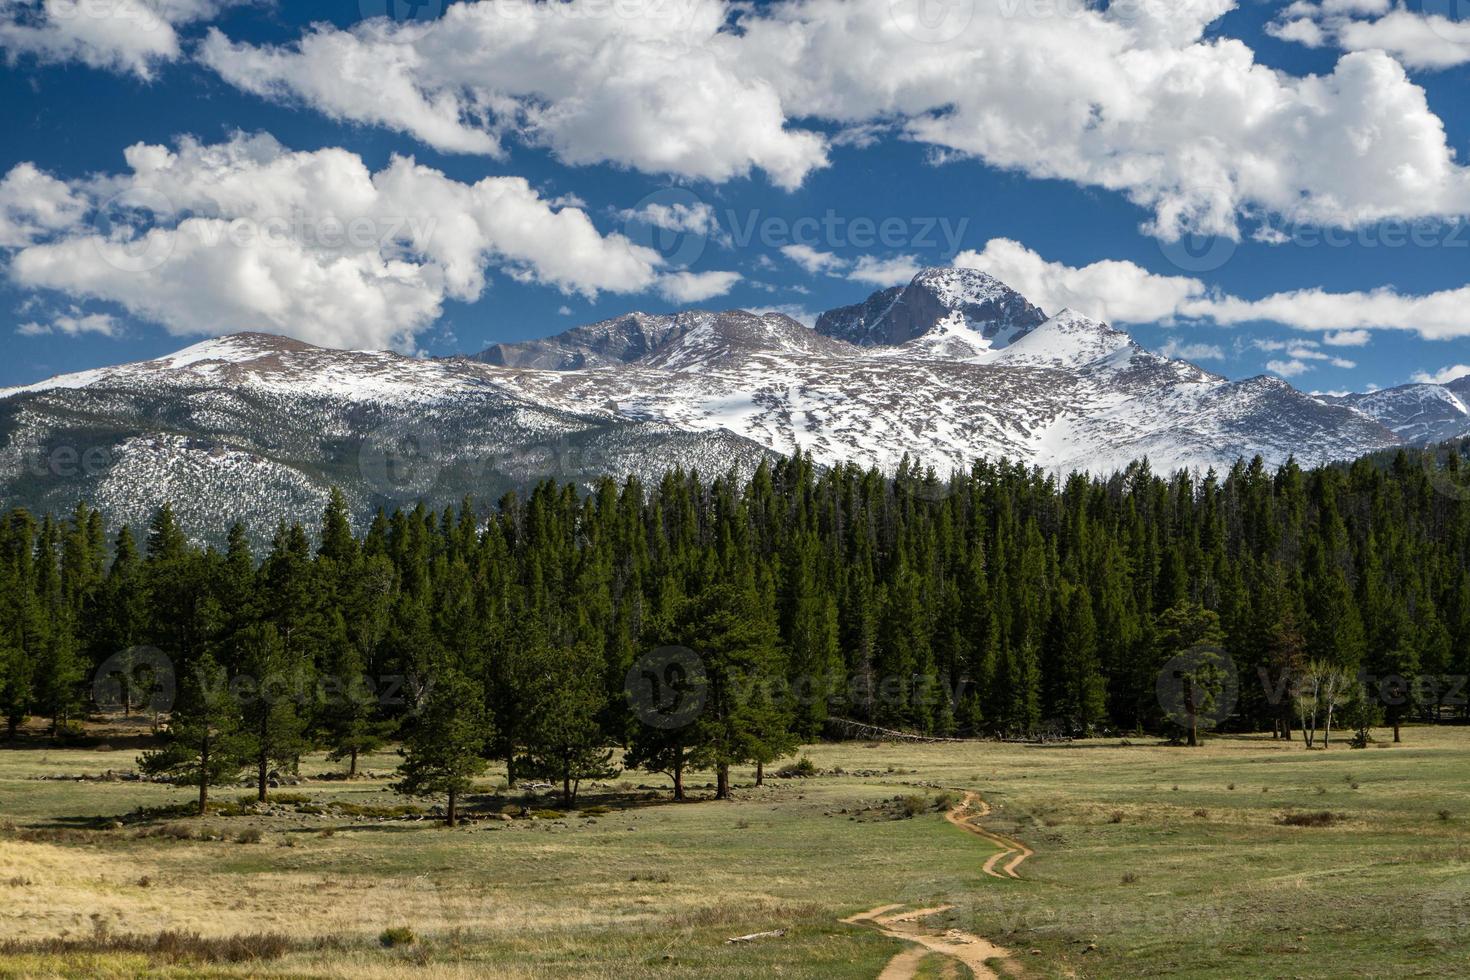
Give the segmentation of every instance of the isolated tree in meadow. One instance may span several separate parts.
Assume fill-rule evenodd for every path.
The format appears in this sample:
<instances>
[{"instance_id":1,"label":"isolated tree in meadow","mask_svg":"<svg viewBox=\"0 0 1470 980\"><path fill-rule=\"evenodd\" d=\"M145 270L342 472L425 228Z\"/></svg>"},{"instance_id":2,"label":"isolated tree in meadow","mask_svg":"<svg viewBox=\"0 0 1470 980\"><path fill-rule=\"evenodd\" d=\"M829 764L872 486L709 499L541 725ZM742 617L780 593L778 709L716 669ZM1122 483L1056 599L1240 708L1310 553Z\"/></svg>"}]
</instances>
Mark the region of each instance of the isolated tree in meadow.
<instances>
[{"instance_id":1,"label":"isolated tree in meadow","mask_svg":"<svg viewBox=\"0 0 1470 980\"><path fill-rule=\"evenodd\" d=\"M1328 667L1319 661L1309 661L1301 670L1293 689L1293 699L1300 719L1305 746L1309 750L1314 747L1319 715L1321 708L1321 689L1324 674Z\"/></svg>"},{"instance_id":2,"label":"isolated tree in meadow","mask_svg":"<svg viewBox=\"0 0 1470 980\"><path fill-rule=\"evenodd\" d=\"M747 728L746 751L756 767L755 785L764 786L765 767L795 752L801 740L788 723L788 712L782 708L775 693L768 684L757 682L749 692L748 718L760 720Z\"/></svg>"},{"instance_id":3,"label":"isolated tree in meadow","mask_svg":"<svg viewBox=\"0 0 1470 980\"><path fill-rule=\"evenodd\" d=\"M1217 710L1227 681L1224 658L1217 646L1225 640L1218 614L1186 599L1166 610L1159 616L1156 638L1162 667L1176 663L1177 678L1181 686L1180 704L1167 707L1167 720L1186 729L1188 746L1199 746L1199 719L1202 714L1209 716Z\"/></svg>"},{"instance_id":4,"label":"isolated tree in meadow","mask_svg":"<svg viewBox=\"0 0 1470 980\"><path fill-rule=\"evenodd\" d=\"M683 802L686 798L684 774L693 766L697 743L691 725L669 728L657 727L635 721L623 763L629 768L667 776L671 779L673 800Z\"/></svg>"},{"instance_id":5,"label":"isolated tree in meadow","mask_svg":"<svg viewBox=\"0 0 1470 980\"><path fill-rule=\"evenodd\" d=\"M1321 668L1320 675L1319 698L1325 721L1323 732L1323 750L1328 748L1335 713L1357 696L1355 676L1344 668L1332 665Z\"/></svg>"},{"instance_id":6,"label":"isolated tree in meadow","mask_svg":"<svg viewBox=\"0 0 1470 980\"><path fill-rule=\"evenodd\" d=\"M1382 703L1384 717L1393 730L1393 742L1401 742L1401 726L1404 719L1411 716L1418 707L1419 686L1413 682L1421 669L1416 631L1403 604L1394 602L1384 611L1375 636L1375 650L1370 662L1376 677L1376 689L1371 692Z\"/></svg>"},{"instance_id":7,"label":"isolated tree in meadow","mask_svg":"<svg viewBox=\"0 0 1470 980\"><path fill-rule=\"evenodd\" d=\"M1354 687L1345 705L1340 709L1339 717L1343 724L1354 732L1350 744L1354 748L1366 748L1371 742L1371 728L1382 721L1383 711L1378 699L1364 687L1360 685Z\"/></svg>"},{"instance_id":8,"label":"isolated tree in meadow","mask_svg":"<svg viewBox=\"0 0 1470 980\"><path fill-rule=\"evenodd\" d=\"M198 814L203 817L207 812L210 786L233 781L249 761L252 747L250 738L241 731L240 705L231 691L226 671L207 653L184 673L167 730L165 748L142 754L138 760L139 768L147 774L169 776L179 785L197 785L199 789Z\"/></svg>"},{"instance_id":9,"label":"isolated tree in meadow","mask_svg":"<svg viewBox=\"0 0 1470 980\"><path fill-rule=\"evenodd\" d=\"M598 723L605 699L598 652L584 643L568 649L555 650L545 646L530 652L528 659L533 671L526 698L526 717L522 729L525 751L520 767L522 772L561 783L564 808L573 809L581 780L613 778L620 770L612 763L613 751L608 748Z\"/></svg>"},{"instance_id":10,"label":"isolated tree in meadow","mask_svg":"<svg viewBox=\"0 0 1470 980\"><path fill-rule=\"evenodd\" d=\"M1271 695L1276 699L1277 724L1284 740L1291 740L1292 724L1296 706L1292 694L1297 677L1306 663L1306 640L1298 626L1294 612L1288 607L1282 611L1281 617L1270 632L1268 654L1268 666L1275 674L1277 684Z\"/></svg>"},{"instance_id":11,"label":"isolated tree in meadow","mask_svg":"<svg viewBox=\"0 0 1470 980\"><path fill-rule=\"evenodd\" d=\"M686 604L674 629L679 643L697 652L702 659L707 680L705 706L693 724L698 762L716 769L716 799L729 799L729 768L735 764L751 762L769 750L763 740L786 728L787 718L770 697L752 696L757 685L770 685L782 677L777 660L777 636L773 622L765 616L756 587L745 570L722 573L712 568L704 578L706 587Z\"/></svg>"},{"instance_id":12,"label":"isolated tree in meadow","mask_svg":"<svg viewBox=\"0 0 1470 980\"><path fill-rule=\"evenodd\" d=\"M247 628L239 639L240 697L242 702L243 730L249 737L256 774L258 801L266 801L271 765L291 765L308 746L303 702L310 687L304 665L289 659L280 635L272 624L264 623Z\"/></svg>"},{"instance_id":13,"label":"isolated tree in meadow","mask_svg":"<svg viewBox=\"0 0 1470 980\"><path fill-rule=\"evenodd\" d=\"M448 668L433 677L418 715L413 721L401 749L404 760L397 770L400 778L392 787L399 793L419 797L442 796L447 798L446 822L451 827L457 823L459 798L472 787L474 779L485 771L488 764L482 753L488 740L493 737L492 721L484 704L483 690L458 671Z\"/></svg>"}]
</instances>

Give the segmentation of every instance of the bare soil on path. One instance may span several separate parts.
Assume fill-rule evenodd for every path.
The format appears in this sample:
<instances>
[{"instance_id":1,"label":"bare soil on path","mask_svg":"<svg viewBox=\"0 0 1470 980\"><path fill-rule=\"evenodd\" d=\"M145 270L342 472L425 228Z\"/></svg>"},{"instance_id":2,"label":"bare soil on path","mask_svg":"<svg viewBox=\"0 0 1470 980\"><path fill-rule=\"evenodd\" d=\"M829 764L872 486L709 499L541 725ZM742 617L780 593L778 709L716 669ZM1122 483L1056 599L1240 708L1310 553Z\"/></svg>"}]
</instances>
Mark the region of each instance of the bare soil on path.
<instances>
[{"instance_id":1,"label":"bare soil on path","mask_svg":"<svg viewBox=\"0 0 1470 980\"><path fill-rule=\"evenodd\" d=\"M1022 862L1035 853L1024 843L981 827L977 822L991 812L989 805L974 791L966 791L963 800L946 814L946 820L957 827L988 840L1002 850L989 858L982 869L987 875L998 878L1021 878L1016 870Z\"/></svg>"},{"instance_id":2,"label":"bare soil on path","mask_svg":"<svg viewBox=\"0 0 1470 980\"><path fill-rule=\"evenodd\" d=\"M913 980L924 959L932 952L962 963L977 980L998 980L1000 975L990 963L997 962L1010 974L1017 966L1010 951L978 936L956 929L939 932L922 925L922 919L950 910L952 905L904 911L901 904L888 904L842 919L844 923L870 927L890 937L914 944L895 955L879 974L878 980ZM988 804L974 791L965 791L963 799L945 814L945 819L958 828L985 839L1001 849L987 860L981 870L995 878L1021 880L1016 868L1034 852L1020 841L985 829L976 822L991 812Z\"/></svg>"}]
</instances>

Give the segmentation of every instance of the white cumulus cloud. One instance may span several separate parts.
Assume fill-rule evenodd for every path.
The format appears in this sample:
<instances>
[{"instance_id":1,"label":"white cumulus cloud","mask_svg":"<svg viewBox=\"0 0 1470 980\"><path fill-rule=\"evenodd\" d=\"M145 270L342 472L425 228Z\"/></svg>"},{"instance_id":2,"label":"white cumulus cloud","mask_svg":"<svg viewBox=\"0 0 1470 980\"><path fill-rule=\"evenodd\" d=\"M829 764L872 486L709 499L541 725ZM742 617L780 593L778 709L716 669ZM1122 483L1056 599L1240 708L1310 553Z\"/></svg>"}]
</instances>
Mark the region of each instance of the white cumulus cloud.
<instances>
[{"instance_id":1,"label":"white cumulus cloud","mask_svg":"<svg viewBox=\"0 0 1470 980\"><path fill-rule=\"evenodd\" d=\"M1412 374L1412 380L1419 383L1438 384L1447 384L1451 382L1470 375L1470 366L1459 364L1446 367L1434 372L1419 371Z\"/></svg>"},{"instance_id":2,"label":"white cumulus cloud","mask_svg":"<svg viewBox=\"0 0 1470 980\"><path fill-rule=\"evenodd\" d=\"M127 172L41 186L68 205L53 218L37 218L37 209L6 189L37 185L38 176L24 163L0 182L0 229L10 229L9 277L19 286L114 303L177 334L219 334L245 330L285 333L329 347L411 347L412 337L440 316L445 300L473 302L483 294L490 270L591 298L602 292L638 292L657 286L667 293L708 293L719 283L708 276L664 283L661 257L618 234L601 234L583 210L553 207L520 177L489 177L469 185L401 156L374 173L358 156L342 149L292 152L267 135L239 136L211 146L186 138L175 147L139 144L126 150Z\"/></svg>"},{"instance_id":3,"label":"white cumulus cloud","mask_svg":"<svg viewBox=\"0 0 1470 980\"><path fill-rule=\"evenodd\" d=\"M1368 2L1360 4L1336 3L1329 1L1321 3L1297 2L1289 5L1267 28L1267 32L1280 39L1315 48L1331 45L1347 51L1379 51L1388 53L1403 64L1415 69L1443 70L1470 62L1470 22L1445 15L1452 12L1453 4L1425 4L1421 11L1400 6L1391 8L1387 2Z\"/></svg>"},{"instance_id":4,"label":"white cumulus cloud","mask_svg":"<svg viewBox=\"0 0 1470 980\"><path fill-rule=\"evenodd\" d=\"M547 3L529 0L453 4L433 22L396 23L386 19L368 20L346 31L320 25L289 46L237 44L213 30L202 46L201 59L233 85L266 97L301 100L335 117L388 126L448 152L498 154L507 130L573 164L614 163L649 171L724 181L760 169L782 187L796 187L812 169L827 165L825 142L819 135L788 125L781 98L771 81L747 70L741 62L745 44L724 29L731 11L718 0L673 0L637 5L591 2Z\"/></svg>"},{"instance_id":5,"label":"white cumulus cloud","mask_svg":"<svg viewBox=\"0 0 1470 980\"><path fill-rule=\"evenodd\" d=\"M39 336L53 334L60 334L73 337L85 334L95 334L108 337L117 337L121 331L121 326L113 316L105 313L85 313L73 305L68 312L55 315L45 322L33 321L22 323L17 329L17 333L23 336Z\"/></svg>"},{"instance_id":6,"label":"white cumulus cloud","mask_svg":"<svg viewBox=\"0 0 1470 980\"><path fill-rule=\"evenodd\" d=\"M1302 331L1324 334L1323 341L1333 346L1361 346L1373 330L1409 331L1434 341L1470 337L1470 286L1423 294L1405 294L1388 287L1362 291L1335 292L1314 288L1274 293L1257 299L1240 298L1211 289L1194 277L1158 275L1130 261L1102 260L1079 268L1048 260L1012 239L993 239L981 250L962 251L955 259L956 266L981 269L1009 284L1050 313L1066 306L1085 314L1122 323L1169 322L1180 319L1206 321L1227 327L1261 320L1278 323Z\"/></svg>"},{"instance_id":7,"label":"white cumulus cloud","mask_svg":"<svg viewBox=\"0 0 1470 980\"><path fill-rule=\"evenodd\" d=\"M657 291L668 301L676 303L697 303L725 294L742 278L738 272L728 271L710 271L701 273L678 271L665 274L658 280Z\"/></svg>"},{"instance_id":8,"label":"white cumulus cloud","mask_svg":"<svg viewBox=\"0 0 1470 980\"><path fill-rule=\"evenodd\" d=\"M1209 360L1226 360L1226 352L1218 345L1200 342L1182 342L1176 338L1170 338L1160 349L1160 353L1167 357L1192 361Z\"/></svg>"},{"instance_id":9,"label":"white cumulus cloud","mask_svg":"<svg viewBox=\"0 0 1470 980\"><path fill-rule=\"evenodd\" d=\"M0 0L0 48L12 62L26 55L43 62L77 62L96 68L130 73L144 79L152 78L159 64L178 60L183 54L177 27L214 18L222 9L254 0Z\"/></svg>"},{"instance_id":10,"label":"white cumulus cloud","mask_svg":"<svg viewBox=\"0 0 1470 980\"><path fill-rule=\"evenodd\" d=\"M212 32L201 48L201 58L231 84L269 98L300 101L332 116L394 128L447 151L499 154L507 136L547 148L569 164L605 163L720 182L758 171L787 189L828 163L829 140L811 126L928 144L938 160L972 158L994 166L1119 192L1150 213L1148 228L1169 241L1190 230L1236 237L1241 215L1282 214L1294 221L1339 226L1470 212L1470 180L1424 94L1381 44L1345 53L1328 74L1294 75L1259 63L1245 42L1205 31L1235 5L1231 0L1075 5L975 0L935 28L917 0L783 0L757 5L724 0L676 0L630 5L593 0L484 0L453 4L434 22L366 21L346 30L320 25L286 46L251 45ZM1304 10L1292 22L1316 23Z\"/></svg>"}]
</instances>

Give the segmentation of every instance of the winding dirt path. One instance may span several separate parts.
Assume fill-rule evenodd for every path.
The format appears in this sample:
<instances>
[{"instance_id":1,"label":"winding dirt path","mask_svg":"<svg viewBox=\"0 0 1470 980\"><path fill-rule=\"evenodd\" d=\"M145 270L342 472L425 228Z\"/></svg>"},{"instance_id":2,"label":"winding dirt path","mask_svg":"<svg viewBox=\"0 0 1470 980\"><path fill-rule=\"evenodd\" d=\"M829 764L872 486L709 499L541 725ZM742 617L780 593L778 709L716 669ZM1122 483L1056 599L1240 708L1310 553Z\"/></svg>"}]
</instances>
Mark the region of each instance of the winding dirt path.
<instances>
[{"instance_id":1,"label":"winding dirt path","mask_svg":"<svg viewBox=\"0 0 1470 980\"><path fill-rule=\"evenodd\" d=\"M965 964L977 980L999 980L999 975L989 962L998 961L1007 967L1015 965L1010 951L978 936L955 929L938 933L923 926L920 920L953 908L949 906L903 911L902 904L888 904L840 920L845 923L873 928L885 935L915 944L895 955L879 974L878 980L912 980L925 957L932 951ZM980 837L1001 848L986 861L982 869L988 875L1002 879L1021 879L1016 870L1023 861L1035 853L1024 843L982 828L977 822L991 812L989 805L975 791L964 791L964 798L945 814L945 820L962 830Z\"/></svg>"},{"instance_id":2,"label":"winding dirt path","mask_svg":"<svg viewBox=\"0 0 1470 980\"><path fill-rule=\"evenodd\" d=\"M981 870L991 877L1019 879L1020 875L1015 870L1035 852L1018 840L987 830L976 822L991 812L989 805L974 791L965 791L964 799L947 813L945 819L956 827L985 839L1002 849L987 860Z\"/></svg>"},{"instance_id":3,"label":"winding dirt path","mask_svg":"<svg viewBox=\"0 0 1470 980\"><path fill-rule=\"evenodd\" d=\"M886 905L843 919L844 923L871 927L889 937L916 944L915 948L904 949L890 960L879 975L878 980L912 980L922 960L932 951L951 958L965 965L977 980L999 980L999 974L989 965L992 960L1011 960L1012 952L983 939L955 928L938 934L921 925L922 918L949 910L951 905L904 912L895 911L903 906Z\"/></svg>"}]
</instances>

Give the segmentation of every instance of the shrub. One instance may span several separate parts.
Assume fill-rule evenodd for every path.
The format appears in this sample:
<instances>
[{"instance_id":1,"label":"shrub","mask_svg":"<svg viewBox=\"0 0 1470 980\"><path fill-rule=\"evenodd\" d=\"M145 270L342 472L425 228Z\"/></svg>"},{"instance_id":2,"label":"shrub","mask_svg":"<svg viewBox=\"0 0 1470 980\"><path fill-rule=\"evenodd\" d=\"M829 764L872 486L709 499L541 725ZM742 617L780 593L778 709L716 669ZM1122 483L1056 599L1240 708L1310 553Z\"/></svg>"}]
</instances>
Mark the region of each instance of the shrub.
<instances>
[{"instance_id":1,"label":"shrub","mask_svg":"<svg viewBox=\"0 0 1470 980\"><path fill-rule=\"evenodd\" d=\"M1193 811L1193 815L1198 818L1207 819L1209 815L1207 809L1200 808Z\"/></svg>"},{"instance_id":2,"label":"shrub","mask_svg":"<svg viewBox=\"0 0 1470 980\"><path fill-rule=\"evenodd\" d=\"M927 801L923 796L915 795L910 795L902 798L900 802L900 808L904 817L911 818L924 812L928 807Z\"/></svg>"},{"instance_id":3,"label":"shrub","mask_svg":"<svg viewBox=\"0 0 1470 980\"><path fill-rule=\"evenodd\" d=\"M1447 822L1451 817L1451 812L1447 809L1439 809L1437 813L1439 820Z\"/></svg>"},{"instance_id":4,"label":"shrub","mask_svg":"<svg viewBox=\"0 0 1470 980\"><path fill-rule=\"evenodd\" d=\"M1126 885L1135 883L1139 880L1139 876L1134 872L1129 871L1123 874L1121 878L1121 883Z\"/></svg>"},{"instance_id":5,"label":"shrub","mask_svg":"<svg viewBox=\"0 0 1470 980\"><path fill-rule=\"evenodd\" d=\"M69 721L56 724L54 731L54 737L60 744L71 745L84 741L85 732L81 722Z\"/></svg>"},{"instance_id":6,"label":"shrub","mask_svg":"<svg viewBox=\"0 0 1470 980\"><path fill-rule=\"evenodd\" d=\"M786 765L777 771L776 775L781 778L810 778L819 774L819 770L810 758L802 755L796 762Z\"/></svg>"},{"instance_id":7,"label":"shrub","mask_svg":"<svg viewBox=\"0 0 1470 980\"><path fill-rule=\"evenodd\" d=\"M1327 827L1331 826L1340 820L1339 816L1327 811L1304 813L1293 813L1285 815L1277 822L1285 826L1304 827Z\"/></svg>"},{"instance_id":8,"label":"shrub","mask_svg":"<svg viewBox=\"0 0 1470 980\"><path fill-rule=\"evenodd\" d=\"M140 954L174 963L191 961L237 963L278 959L292 950L292 942L286 936L272 933L261 933L224 937L204 937L196 933L168 930L151 935L133 934L113 934L98 928L92 936L84 938L57 938L37 940L9 940L0 942L0 956L101 954L118 952Z\"/></svg>"},{"instance_id":9,"label":"shrub","mask_svg":"<svg viewBox=\"0 0 1470 980\"><path fill-rule=\"evenodd\" d=\"M194 840L198 836L194 828L186 824L178 823L168 823L155 828L150 836L170 838L176 840Z\"/></svg>"},{"instance_id":10,"label":"shrub","mask_svg":"<svg viewBox=\"0 0 1470 980\"><path fill-rule=\"evenodd\" d=\"M409 927L401 926L397 927L391 927L383 930L379 937L380 944L386 948L413 945L416 940L415 934Z\"/></svg>"},{"instance_id":11,"label":"shrub","mask_svg":"<svg viewBox=\"0 0 1470 980\"><path fill-rule=\"evenodd\" d=\"M1115 811L1110 817L1109 822L1113 824L1121 824L1124 820L1124 813L1121 811Z\"/></svg>"},{"instance_id":12,"label":"shrub","mask_svg":"<svg viewBox=\"0 0 1470 980\"><path fill-rule=\"evenodd\" d=\"M606 815L613 811L605 806L597 805L584 808L580 811L581 816L586 817L592 817Z\"/></svg>"},{"instance_id":13,"label":"shrub","mask_svg":"<svg viewBox=\"0 0 1470 980\"><path fill-rule=\"evenodd\" d=\"M961 800L960 796L954 792L946 790L938 794L934 799L934 807L938 810L947 810L958 804Z\"/></svg>"},{"instance_id":14,"label":"shrub","mask_svg":"<svg viewBox=\"0 0 1470 980\"><path fill-rule=\"evenodd\" d=\"M236 836L236 842L242 844L257 844L261 842L263 838L263 834L259 828L252 827L240 831Z\"/></svg>"},{"instance_id":15,"label":"shrub","mask_svg":"<svg viewBox=\"0 0 1470 980\"><path fill-rule=\"evenodd\" d=\"M666 883L670 882L671 878L669 874L665 872L655 872L651 873L643 872L633 872L628 877L628 882L643 882Z\"/></svg>"},{"instance_id":16,"label":"shrub","mask_svg":"<svg viewBox=\"0 0 1470 980\"><path fill-rule=\"evenodd\" d=\"M532 811L530 815L536 818L549 820L562 819L567 815L564 812L552 809L537 809Z\"/></svg>"}]
</instances>

